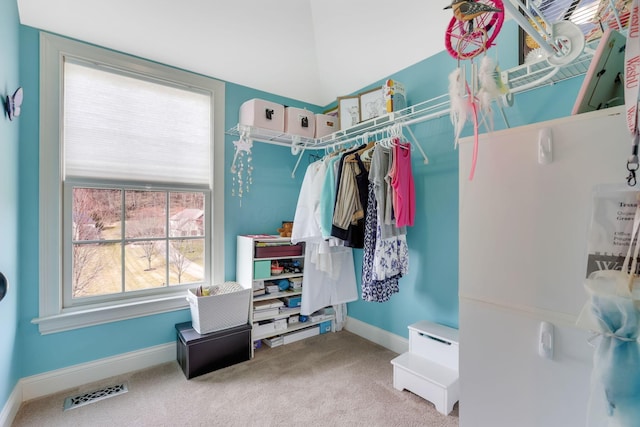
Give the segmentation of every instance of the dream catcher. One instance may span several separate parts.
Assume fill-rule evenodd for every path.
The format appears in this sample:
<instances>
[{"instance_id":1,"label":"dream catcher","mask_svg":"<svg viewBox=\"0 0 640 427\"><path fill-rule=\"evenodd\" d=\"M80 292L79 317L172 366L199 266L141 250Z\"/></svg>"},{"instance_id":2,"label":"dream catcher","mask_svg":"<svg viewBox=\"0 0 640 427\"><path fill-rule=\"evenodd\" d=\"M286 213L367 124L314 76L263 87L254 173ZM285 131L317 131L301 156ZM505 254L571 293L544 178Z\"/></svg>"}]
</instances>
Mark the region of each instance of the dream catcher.
<instances>
[{"instance_id":1,"label":"dream catcher","mask_svg":"<svg viewBox=\"0 0 640 427\"><path fill-rule=\"evenodd\" d=\"M239 140L233 142L235 148L235 152L230 171L232 175L232 196L238 195L241 207L242 198L244 191L249 192L250 185L252 184L252 173L253 169L252 162L252 155L251 151L252 145L252 141L244 131L240 136Z\"/></svg>"},{"instance_id":2,"label":"dream catcher","mask_svg":"<svg viewBox=\"0 0 640 427\"><path fill-rule=\"evenodd\" d=\"M454 0L452 4L444 9L452 8L454 15L447 28L445 35L445 45L447 50L452 57L458 60L458 67L449 75L449 92L451 104L451 118L455 131L456 145L468 115L473 119L475 140L474 145L472 163L469 179L473 179L478 153L478 140L479 116L489 117L488 127L493 128L491 102L509 91L500 79L500 74L496 63L487 55L483 56L479 70L473 60L476 56L487 51L491 47L502 26L504 18L503 4L501 0ZM467 81L466 71L461 65L461 60L471 60L471 82Z\"/></svg>"}]
</instances>

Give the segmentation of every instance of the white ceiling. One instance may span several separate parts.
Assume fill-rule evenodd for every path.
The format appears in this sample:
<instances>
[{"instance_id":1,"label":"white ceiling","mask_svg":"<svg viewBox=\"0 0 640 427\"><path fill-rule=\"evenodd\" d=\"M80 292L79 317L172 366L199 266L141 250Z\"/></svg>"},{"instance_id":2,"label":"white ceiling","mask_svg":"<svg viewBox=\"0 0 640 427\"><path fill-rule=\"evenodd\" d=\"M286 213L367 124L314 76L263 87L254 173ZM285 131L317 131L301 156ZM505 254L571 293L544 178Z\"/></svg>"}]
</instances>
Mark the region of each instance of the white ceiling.
<instances>
[{"instance_id":1,"label":"white ceiling","mask_svg":"<svg viewBox=\"0 0 640 427\"><path fill-rule=\"evenodd\" d=\"M444 31L451 17L450 10L443 11L449 0L289 0L17 0L21 24L74 38L271 93L322 106L329 104L337 97L355 92L366 86L443 50Z\"/></svg>"}]
</instances>

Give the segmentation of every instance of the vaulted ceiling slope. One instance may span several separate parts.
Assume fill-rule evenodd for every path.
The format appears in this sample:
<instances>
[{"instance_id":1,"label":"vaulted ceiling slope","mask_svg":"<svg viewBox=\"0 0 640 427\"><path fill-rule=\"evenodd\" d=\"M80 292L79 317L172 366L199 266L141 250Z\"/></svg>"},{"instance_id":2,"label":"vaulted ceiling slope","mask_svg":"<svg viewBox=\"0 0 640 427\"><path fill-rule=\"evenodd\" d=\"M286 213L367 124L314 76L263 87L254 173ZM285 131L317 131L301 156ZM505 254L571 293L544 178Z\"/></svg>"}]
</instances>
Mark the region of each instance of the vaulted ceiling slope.
<instances>
[{"instance_id":1,"label":"vaulted ceiling slope","mask_svg":"<svg viewBox=\"0 0 640 427\"><path fill-rule=\"evenodd\" d=\"M88 42L260 90L321 106L331 103L338 96L347 95L443 50L444 31L451 15L443 9L447 0L187 0L17 0L21 24Z\"/></svg>"}]
</instances>

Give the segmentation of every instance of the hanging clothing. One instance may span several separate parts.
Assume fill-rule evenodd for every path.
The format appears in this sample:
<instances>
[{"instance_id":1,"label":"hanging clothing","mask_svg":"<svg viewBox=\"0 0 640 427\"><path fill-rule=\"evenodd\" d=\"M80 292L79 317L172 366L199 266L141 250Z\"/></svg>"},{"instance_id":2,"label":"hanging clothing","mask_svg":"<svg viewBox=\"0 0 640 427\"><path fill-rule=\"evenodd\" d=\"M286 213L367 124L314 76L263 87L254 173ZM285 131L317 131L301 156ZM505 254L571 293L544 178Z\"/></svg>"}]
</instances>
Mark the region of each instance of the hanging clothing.
<instances>
[{"instance_id":1,"label":"hanging clothing","mask_svg":"<svg viewBox=\"0 0 640 427\"><path fill-rule=\"evenodd\" d=\"M352 248L332 247L323 239L320 223L320 197L327 170L327 162L320 160L309 165L306 170L297 203L291 239L292 243L305 242L305 263L303 271L301 314L308 315L321 308L331 305L337 305L357 300L357 287L353 262Z\"/></svg>"},{"instance_id":2,"label":"hanging clothing","mask_svg":"<svg viewBox=\"0 0 640 427\"><path fill-rule=\"evenodd\" d=\"M414 183L411 166L411 148L409 143L402 143L399 139L395 139L393 148L394 156L393 155L394 162L393 175L391 181L391 185L394 191L394 210L396 222L396 226L400 227L405 226L413 226L415 214L415 194Z\"/></svg>"},{"instance_id":3,"label":"hanging clothing","mask_svg":"<svg viewBox=\"0 0 640 427\"><path fill-rule=\"evenodd\" d=\"M365 224L365 231L363 257L362 276L361 284L362 292L362 300L372 302L385 302L389 300L393 294L399 292L399 276L392 277L382 280L374 280L374 276L375 254L376 242L379 237L379 233L380 227L377 220L376 203L374 192L374 185L370 184L368 199L369 204Z\"/></svg>"},{"instance_id":4,"label":"hanging clothing","mask_svg":"<svg viewBox=\"0 0 640 427\"><path fill-rule=\"evenodd\" d=\"M330 247L325 243L313 242L306 242L305 247L305 259L312 261L320 257L324 258L331 257L332 270L333 274L318 269L318 263L308 262L304 265L301 306L301 315L309 315L318 310L327 306L357 301L358 297L354 263L353 252L351 248L338 246ZM323 245L326 252L320 252Z\"/></svg>"},{"instance_id":5,"label":"hanging clothing","mask_svg":"<svg viewBox=\"0 0 640 427\"><path fill-rule=\"evenodd\" d=\"M368 208L365 220L365 230L362 275L361 287L363 300L369 301L382 302L388 301L393 294L399 292L399 279L408 272L408 247L406 241L406 227L399 228L392 224L384 224L385 209L379 209L378 199L384 204L392 201L387 197L389 182L384 178L388 175L390 150L382 145L377 145L373 154L369 171ZM383 230L386 230L386 236L383 236Z\"/></svg>"},{"instance_id":6,"label":"hanging clothing","mask_svg":"<svg viewBox=\"0 0 640 427\"><path fill-rule=\"evenodd\" d=\"M343 164L340 185L336 198L333 221L332 231L332 235L344 241L346 246L357 248L362 248L364 239L364 219L367 202L368 174L368 170L357 152L343 157Z\"/></svg>"},{"instance_id":7,"label":"hanging clothing","mask_svg":"<svg viewBox=\"0 0 640 427\"><path fill-rule=\"evenodd\" d=\"M333 205L333 212L331 230L331 236L332 236L346 243L348 235L348 229L351 219L351 217L358 208L357 204L359 203L358 189L355 177L356 173L350 163L346 162L347 157L366 146L362 145L342 154L339 161L336 164L337 168L336 177L336 196Z\"/></svg>"},{"instance_id":8,"label":"hanging clothing","mask_svg":"<svg viewBox=\"0 0 640 427\"><path fill-rule=\"evenodd\" d=\"M321 234L324 239L329 239L331 236L331 231L333 219L333 214L336 197L336 189L337 163L341 157L336 155L325 159L326 167L326 171L320 195L320 220Z\"/></svg>"},{"instance_id":9,"label":"hanging clothing","mask_svg":"<svg viewBox=\"0 0 640 427\"><path fill-rule=\"evenodd\" d=\"M390 181L388 174L391 167L391 149L381 145L377 145L373 151L369 173L369 181L374 184L374 191L378 215L378 224L381 230L381 235L383 239L399 235L400 234L406 234L406 227L396 227L393 217L392 201L393 193Z\"/></svg>"},{"instance_id":10,"label":"hanging clothing","mask_svg":"<svg viewBox=\"0 0 640 427\"><path fill-rule=\"evenodd\" d=\"M310 164L307 168L300 191L294 217L294 222L291 239L294 243L317 237L320 227L319 221L320 215L320 197L319 197L326 172L326 163L320 160Z\"/></svg>"}]
</instances>

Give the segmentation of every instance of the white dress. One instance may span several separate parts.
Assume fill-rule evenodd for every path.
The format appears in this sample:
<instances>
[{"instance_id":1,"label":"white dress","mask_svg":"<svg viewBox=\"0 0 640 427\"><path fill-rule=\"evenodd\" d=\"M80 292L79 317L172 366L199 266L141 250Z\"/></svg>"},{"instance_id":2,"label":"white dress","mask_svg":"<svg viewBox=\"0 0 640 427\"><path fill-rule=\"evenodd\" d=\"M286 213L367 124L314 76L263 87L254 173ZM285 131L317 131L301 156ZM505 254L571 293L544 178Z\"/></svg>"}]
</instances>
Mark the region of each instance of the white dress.
<instances>
[{"instance_id":1,"label":"white dress","mask_svg":"<svg viewBox=\"0 0 640 427\"><path fill-rule=\"evenodd\" d=\"M326 172L326 163L322 161L317 161L308 166L301 188L295 213L291 239L293 243L305 242L305 262L303 276L301 314L308 315L326 306L337 305L357 300L358 296L352 248L337 246L331 246L323 239L320 224L320 196Z\"/></svg>"}]
</instances>

